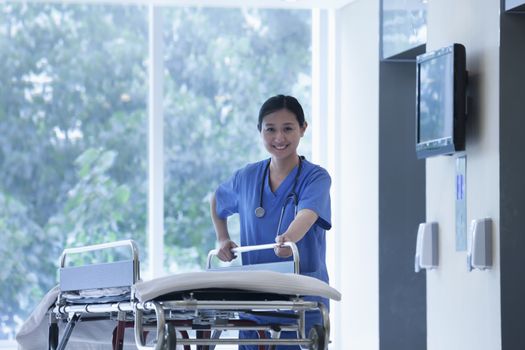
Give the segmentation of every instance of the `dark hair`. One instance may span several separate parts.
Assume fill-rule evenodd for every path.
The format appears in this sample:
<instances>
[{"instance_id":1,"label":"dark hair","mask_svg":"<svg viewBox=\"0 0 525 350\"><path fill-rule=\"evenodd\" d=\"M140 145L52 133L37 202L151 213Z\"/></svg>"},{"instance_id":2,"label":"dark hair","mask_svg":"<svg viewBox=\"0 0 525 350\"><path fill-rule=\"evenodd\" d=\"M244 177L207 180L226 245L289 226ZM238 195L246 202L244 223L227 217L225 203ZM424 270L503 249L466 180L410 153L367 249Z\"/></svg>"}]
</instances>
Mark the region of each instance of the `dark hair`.
<instances>
[{"instance_id":1,"label":"dark hair","mask_svg":"<svg viewBox=\"0 0 525 350\"><path fill-rule=\"evenodd\" d=\"M303 110L300 104L296 98L292 96L278 95L269 98L264 102L260 109L259 114L257 127L261 132L262 122L265 116L272 113L280 110L285 109L295 114L297 120L300 126L303 127L305 123L305 119Z\"/></svg>"}]
</instances>

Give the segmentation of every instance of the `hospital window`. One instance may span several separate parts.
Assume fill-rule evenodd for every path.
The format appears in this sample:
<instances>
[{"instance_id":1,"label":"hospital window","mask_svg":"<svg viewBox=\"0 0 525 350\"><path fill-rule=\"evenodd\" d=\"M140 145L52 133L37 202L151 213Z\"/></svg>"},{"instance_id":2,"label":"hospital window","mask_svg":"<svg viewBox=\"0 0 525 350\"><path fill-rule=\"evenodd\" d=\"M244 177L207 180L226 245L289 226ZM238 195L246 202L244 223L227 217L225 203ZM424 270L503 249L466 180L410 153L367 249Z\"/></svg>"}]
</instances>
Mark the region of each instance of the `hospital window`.
<instances>
[{"instance_id":1,"label":"hospital window","mask_svg":"<svg viewBox=\"0 0 525 350\"><path fill-rule=\"evenodd\" d=\"M258 110L263 101L272 95L280 93L297 95L309 117L311 88L311 10L202 8L169 8L164 14L163 23L165 59L164 104L164 235L165 271L173 272L202 269L209 250L215 248L215 235L209 212L209 198L219 184L229 178L235 169L268 156L263 149L257 126ZM302 152L310 156L310 137L308 132L303 142ZM234 239L238 240L238 223L234 217L230 226Z\"/></svg>"},{"instance_id":2,"label":"hospital window","mask_svg":"<svg viewBox=\"0 0 525 350\"><path fill-rule=\"evenodd\" d=\"M148 231L148 140L148 99L150 59L148 51L151 26L148 7L139 5L103 5L99 3L13 2L0 2L0 198L0 264L0 345L13 338L18 328L45 293L55 284L58 259L63 248L129 238L137 240L145 268L149 265L148 240L157 233ZM208 199L213 190L237 168L264 156L256 127L257 109L268 96L278 93L295 94L302 103L308 117L311 106L311 12L306 10L164 7L162 11L163 65L164 205L163 268L165 273L201 269L207 250L214 247L214 235L208 211ZM310 156L310 137L308 132L300 153Z\"/></svg>"}]
</instances>

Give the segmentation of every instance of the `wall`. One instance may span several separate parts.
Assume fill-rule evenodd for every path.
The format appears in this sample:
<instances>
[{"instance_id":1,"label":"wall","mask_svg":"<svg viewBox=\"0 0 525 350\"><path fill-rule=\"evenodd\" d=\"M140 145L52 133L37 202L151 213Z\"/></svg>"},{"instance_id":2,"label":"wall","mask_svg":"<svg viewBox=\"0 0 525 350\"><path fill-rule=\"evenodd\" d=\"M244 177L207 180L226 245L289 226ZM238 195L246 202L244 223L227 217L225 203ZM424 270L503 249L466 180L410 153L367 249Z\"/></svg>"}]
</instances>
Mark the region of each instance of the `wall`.
<instances>
[{"instance_id":1,"label":"wall","mask_svg":"<svg viewBox=\"0 0 525 350\"><path fill-rule=\"evenodd\" d=\"M417 159L415 149L415 99L416 67L415 62L398 62L382 61L380 65L379 102L379 307L380 350L426 349L426 286L425 271L415 274L414 267L415 246L418 224L425 221L425 162Z\"/></svg>"},{"instance_id":2,"label":"wall","mask_svg":"<svg viewBox=\"0 0 525 350\"><path fill-rule=\"evenodd\" d=\"M524 111L525 107L525 91L522 86L525 79L525 67L524 63L525 53L525 13L504 13L501 18L500 73L500 176L501 226L500 244L501 258L501 297L502 349L525 349L525 337L523 317L525 310L525 284L524 279L517 276L522 276L525 263L525 255L523 250L525 246L525 237L522 224L525 210L525 187L522 182L525 177L525 159L522 154L525 147L525 138L523 134L525 127Z\"/></svg>"},{"instance_id":3,"label":"wall","mask_svg":"<svg viewBox=\"0 0 525 350\"><path fill-rule=\"evenodd\" d=\"M338 337L333 349L377 350L379 345L378 304L378 132L378 83L379 1L357 0L337 12L340 72L338 75L340 92L340 123L338 129L340 144L337 150L337 159L339 164L340 188L340 201L333 206L339 209L339 229L337 261L341 274L337 277L337 286L343 294L343 300L337 307L337 321L334 327L338 327Z\"/></svg>"},{"instance_id":4,"label":"wall","mask_svg":"<svg viewBox=\"0 0 525 350\"><path fill-rule=\"evenodd\" d=\"M429 0L428 5L428 32L427 51L433 50L457 42L465 45L469 75L469 88L473 98L473 105L470 110L467 128L467 222L475 218L489 217L493 219L494 241L494 267L489 271L478 271L468 272L466 268L466 252L455 250L454 195L455 157L437 157L426 160L426 195L427 221L437 221L439 225L440 267L436 270L427 272L427 346L429 350L456 349L496 350L501 348L499 225L499 28L499 2L492 0Z\"/></svg>"}]
</instances>

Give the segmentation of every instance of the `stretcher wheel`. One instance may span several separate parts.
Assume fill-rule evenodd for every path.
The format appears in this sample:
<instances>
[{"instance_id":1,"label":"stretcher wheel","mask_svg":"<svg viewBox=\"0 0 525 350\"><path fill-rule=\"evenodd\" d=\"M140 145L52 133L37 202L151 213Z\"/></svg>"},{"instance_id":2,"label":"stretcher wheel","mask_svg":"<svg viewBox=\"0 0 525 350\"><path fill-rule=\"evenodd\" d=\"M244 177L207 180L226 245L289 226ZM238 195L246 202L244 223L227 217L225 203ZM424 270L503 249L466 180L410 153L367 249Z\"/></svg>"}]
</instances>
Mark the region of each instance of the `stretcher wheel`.
<instances>
[{"instance_id":1,"label":"stretcher wheel","mask_svg":"<svg viewBox=\"0 0 525 350\"><path fill-rule=\"evenodd\" d=\"M309 334L309 338L312 342L311 347L310 345L310 350L326 350L325 333L325 332L324 328L320 325L316 324L310 329Z\"/></svg>"}]
</instances>

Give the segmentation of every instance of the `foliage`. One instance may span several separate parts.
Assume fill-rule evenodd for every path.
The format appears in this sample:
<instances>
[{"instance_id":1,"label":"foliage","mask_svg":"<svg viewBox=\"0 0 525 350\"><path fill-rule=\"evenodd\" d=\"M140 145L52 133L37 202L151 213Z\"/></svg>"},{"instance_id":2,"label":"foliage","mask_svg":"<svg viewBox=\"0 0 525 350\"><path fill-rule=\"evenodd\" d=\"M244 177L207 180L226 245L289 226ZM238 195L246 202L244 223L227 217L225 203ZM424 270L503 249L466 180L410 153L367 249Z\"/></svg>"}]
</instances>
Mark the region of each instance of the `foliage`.
<instances>
[{"instance_id":1,"label":"foliage","mask_svg":"<svg viewBox=\"0 0 525 350\"><path fill-rule=\"evenodd\" d=\"M9 338L46 291L54 285L58 258L63 247L134 238L145 253L147 214L147 93L148 37L147 8L139 6L71 5L17 2L0 4L0 183L0 260L4 267L0 273L0 338ZM309 11L190 8L165 8L165 69L165 223L166 265L171 269L195 269L202 265L206 253L214 244L214 235L209 217L208 198L219 182L225 180L235 168L261 157L255 124L259 106L269 96L278 93L294 94L304 102L305 111L309 111L310 37Z\"/></svg>"},{"instance_id":2,"label":"foliage","mask_svg":"<svg viewBox=\"0 0 525 350\"><path fill-rule=\"evenodd\" d=\"M0 335L4 337L15 331L17 315L19 320L26 315L20 311L32 308L36 300L40 299L50 286L54 284L55 276L55 260L57 260L59 248L54 237L50 237L38 224L31 220L27 207L15 199L0 193L0 232L2 232L2 244L0 244L0 259L2 266L0 273L1 288L0 293L1 300L0 305Z\"/></svg>"},{"instance_id":3,"label":"foliage","mask_svg":"<svg viewBox=\"0 0 525 350\"><path fill-rule=\"evenodd\" d=\"M144 142L146 131L146 88L147 23L144 9L136 7L71 6L15 3L1 5L0 10L0 110L0 193L6 204L0 212L1 234L4 241L0 257L2 264L14 263L14 267L1 276L0 302L0 330L7 333L2 337L11 337L13 330L35 305L43 294L55 284L56 266L61 250L66 246L113 240L117 237L132 236L143 244L145 230L146 182L146 157Z\"/></svg>"},{"instance_id":4,"label":"foliage","mask_svg":"<svg viewBox=\"0 0 525 350\"><path fill-rule=\"evenodd\" d=\"M165 23L166 62L165 139L166 147L165 158L166 170L165 181L165 245L198 249L194 263L202 267L208 251L214 247L214 233L209 217L209 196L221 181L225 181L235 169L249 162L259 160L263 155L259 147L259 138L256 126L258 109L267 97L280 93L297 95L304 104L305 111L310 110L308 97L309 83L304 84L300 78L310 73L310 44L309 13L279 10L268 11L254 10L190 9L174 9L166 13ZM168 256L168 260L174 260L177 256Z\"/></svg>"}]
</instances>

